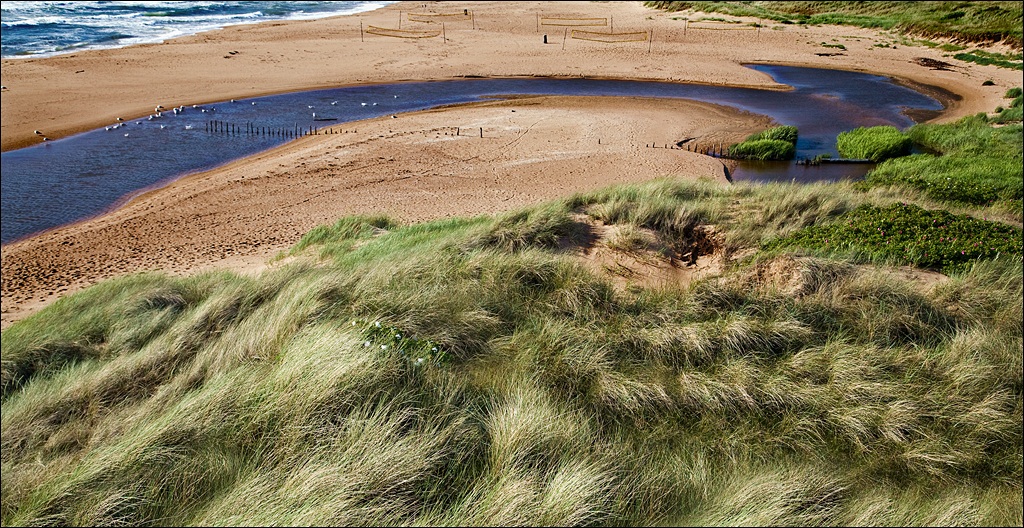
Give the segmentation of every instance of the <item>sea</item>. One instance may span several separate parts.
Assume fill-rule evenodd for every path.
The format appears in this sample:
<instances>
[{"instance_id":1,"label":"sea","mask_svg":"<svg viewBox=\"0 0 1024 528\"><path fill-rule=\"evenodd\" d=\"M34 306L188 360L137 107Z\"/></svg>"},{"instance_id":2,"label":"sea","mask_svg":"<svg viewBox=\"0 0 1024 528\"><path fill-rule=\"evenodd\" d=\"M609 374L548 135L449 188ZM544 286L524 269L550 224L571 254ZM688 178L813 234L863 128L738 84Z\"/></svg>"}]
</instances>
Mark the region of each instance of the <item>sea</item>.
<instances>
[{"instance_id":1,"label":"sea","mask_svg":"<svg viewBox=\"0 0 1024 528\"><path fill-rule=\"evenodd\" d=\"M0 5L0 57L5 58L37 58L92 49L113 48L145 43L155 43L178 37L238 24L249 24L269 21L314 19L332 16L356 14L377 9L395 2L389 1L140 1L4 1Z\"/></svg>"}]
</instances>

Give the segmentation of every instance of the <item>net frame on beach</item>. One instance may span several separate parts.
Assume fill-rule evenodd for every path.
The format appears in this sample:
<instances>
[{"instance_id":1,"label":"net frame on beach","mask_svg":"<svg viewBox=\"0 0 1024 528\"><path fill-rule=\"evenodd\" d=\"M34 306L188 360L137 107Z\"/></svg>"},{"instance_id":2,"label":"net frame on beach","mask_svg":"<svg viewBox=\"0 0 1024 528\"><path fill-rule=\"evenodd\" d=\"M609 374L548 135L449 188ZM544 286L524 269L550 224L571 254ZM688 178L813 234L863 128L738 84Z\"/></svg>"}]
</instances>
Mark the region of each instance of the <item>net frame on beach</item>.
<instances>
[{"instance_id":1,"label":"net frame on beach","mask_svg":"<svg viewBox=\"0 0 1024 528\"><path fill-rule=\"evenodd\" d=\"M593 26L609 26L608 18L601 17L587 18L555 17L539 17L539 25L544 26L565 26L570 27Z\"/></svg>"},{"instance_id":2,"label":"net frame on beach","mask_svg":"<svg viewBox=\"0 0 1024 528\"><path fill-rule=\"evenodd\" d=\"M406 16L409 21L429 23L434 23L454 21L467 21L473 19L473 12L467 10L466 12L448 13L408 13Z\"/></svg>"},{"instance_id":3,"label":"net frame on beach","mask_svg":"<svg viewBox=\"0 0 1024 528\"><path fill-rule=\"evenodd\" d=\"M611 33L608 33L573 29L570 35L572 39L609 43L644 42L648 40L649 36L648 31Z\"/></svg>"},{"instance_id":4,"label":"net frame on beach","mask_svg":"<svg viewBox=\"0 0 1024 528\"><path fill-rule=\"evenodd\" d=\"M365 31L370 34L389 37L417 39L424 38L431 38L441 36L443 30L407 30L392 28L385 28L369 25Z\"/></svg>"},{"instance_id":5,"label":"net frame on beach","mask_svg":"<svg viewBox=\"0 0 1024 528\"><path fill-rule=\"evenodd\" d=\"M752 30L750 31L759 30L758 26L732 24L717 24L700 26L687 23L685 25L685 29L692 30L702 30L725 31Z\"/></svg>"}]
</instances>

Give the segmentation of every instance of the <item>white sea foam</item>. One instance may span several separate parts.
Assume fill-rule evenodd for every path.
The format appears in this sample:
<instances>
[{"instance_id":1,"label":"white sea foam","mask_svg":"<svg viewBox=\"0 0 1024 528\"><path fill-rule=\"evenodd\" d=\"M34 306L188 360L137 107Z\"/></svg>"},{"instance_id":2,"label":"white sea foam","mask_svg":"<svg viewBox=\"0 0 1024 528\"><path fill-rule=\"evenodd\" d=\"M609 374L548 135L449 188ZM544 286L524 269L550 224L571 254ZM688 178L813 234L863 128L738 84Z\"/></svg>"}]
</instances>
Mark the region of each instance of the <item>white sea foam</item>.
<instances>
[{"instance_id":1,"label":"white sea foam","mask_svg":"<svg viewBox=\"0 0 1024 528\"><path fill-rule=\"evenodd\" d=\"M5 0L0 6L3 31L0 37L4 58L49 56L88 49L112 48L138 44L163 42L170 39L239 24L247 24L276 20L308 20L334 16L351 15L384 7L394 1L310 2L171 2L161 1L69 2L52 1L30 2Z\"/></svg>"}]
</instances>

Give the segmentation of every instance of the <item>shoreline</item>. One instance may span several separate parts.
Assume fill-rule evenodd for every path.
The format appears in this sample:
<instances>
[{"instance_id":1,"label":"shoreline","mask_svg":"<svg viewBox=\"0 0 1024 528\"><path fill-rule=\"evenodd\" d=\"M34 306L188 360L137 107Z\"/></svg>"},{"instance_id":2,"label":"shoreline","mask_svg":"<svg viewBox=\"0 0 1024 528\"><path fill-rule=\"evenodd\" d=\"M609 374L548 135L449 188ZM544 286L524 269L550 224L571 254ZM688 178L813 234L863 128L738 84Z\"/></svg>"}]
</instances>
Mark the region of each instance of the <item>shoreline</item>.
<instances>
[{"instance_id":1,"label":"shoreline","mask_svg":"<svg viewBox=\"0 0 1024 528\"><path fill-rule=\"evenodd\" d=\"M808 41L780 52L774 44L782 35L828 37L856 42L878 37L877 31L844 26L784 27L763 30L754 40L750 35L684 35L670 13L644 8L638 3L520 2L513 4L497 2L438 2L430 8L439 11L473 7L480 30L452 26L445 44L416 42L380 37L362 43L356 23L393 24L397 15L421 4L407 1L352 15L340 15L311 20L277 21L236 25L157 43L79 52L47 58L3 59L3 94L0 150L6 151L38 143L34 130L43 130L53 140L114 123L117 116L130 119L146 116L154 105L198 104L308 90L387 83L486 77L578 77L660 81L765 88L775 82L735 70L743 63L769 63L851 70L901 77L963 95L968 90L994 104L953 113L957 117L995 108L1000 92L965 85L957 70L924 75L904 63L917 56L939 59L942 52L922 47L849 49L839 56L817 56L813 52L822 49ZM614 16L619 26L652 30L654 54L636 46L597 47L585 41L574 41L572 50L560 51L555 44L542 45L533 23L533 14L552 11ZM965 63L955 67L966 72L985 71L1002 87L1013 83L1013 72ZM344 64L324 62L339 56L349 56Z\"/></svg>"},{"instance_id":2,"label":"shoreline","mask_svg":"<svg viewBox=\"0 0 1024 528\"><path fill-rule=\"evenodd\" d=\"M689 134L729 141L769 126L765 117L704 103L620 98L531 97L483 101L402 114L397 121L380 118L360 123L358 136L308 136L208 171L190 174L128 197L103 214L3 245L2 329L63 296L106 278L150 270L186 274L211 269L258 272L274 254L293 245L308 229L351 213L386 213L403 222L501 212L580 191L666 176L724 178L721 160L674 151L638 153L628 144L596 146L600 131L623 125L640 139L674 140ZM378 37L361 43L354 21L385 23L417 3L401 2L363 13L308 20L239 25L164 42L39 59L4 59L2 97L2 150L33 144L37 128L55 138L97 128L121 116L143 116L155 105L191 104L336 87L478 78L553 77L675 82L768 89L788 89L744 64L773 64L856 71L880 75L943 95L946 108L928 121L943 122L997 107L1008 85L1019 85L1018 72L970 64L937 72L913 63L914 57L942 57L933 48L872 48L880 32L841 26L829 26L738 31L684 35L670 13L644 8L639 3L437 2L433 11L473 8L478 29L449 27L447 43ZM557 44L542 45L534 24L535 13L557 13L615 17L615 27L650 27L656 39L644 47L575 41L563 52ZM443 135L442 125L453 120L502 131L493 143ZM849 49L839 56L816 56L822 40L842 40ZM509 153L498 152L501 141L509 142ZM75 77L81 68L91 77Z\"/></svg>"}]
</instances>

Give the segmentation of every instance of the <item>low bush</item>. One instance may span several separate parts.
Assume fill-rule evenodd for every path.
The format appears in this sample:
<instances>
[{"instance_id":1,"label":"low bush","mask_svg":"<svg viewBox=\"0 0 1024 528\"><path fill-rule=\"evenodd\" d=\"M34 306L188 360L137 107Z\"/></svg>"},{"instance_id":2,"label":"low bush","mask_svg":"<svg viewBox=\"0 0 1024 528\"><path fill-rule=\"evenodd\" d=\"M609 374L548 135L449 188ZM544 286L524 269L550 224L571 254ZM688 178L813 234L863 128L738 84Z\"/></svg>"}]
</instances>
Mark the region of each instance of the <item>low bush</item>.
<instances>
[{"instance_id":1,"label":"low bush","mask_svg":"<svg viewBox=\"0 0 1024 528\"><path fill-rule=\"evenodd\" d=\"M807 227L793 234L770 241L763 246L768 249L796 246L811 249L864 252L874 259L951 272L965 270L975 261L1003 256L1020 259L1022 254L1022 230L1016 227L941 210L927 210L912 204L898 203L883 207L865 204L846 214L834 223Z\"/></svg>"},{"instance_id":2,"label":"low bush","mask_svg":"<svg viewBox=\"0 0 1024 528\"><path fill-rule=\"evenodd\" d=\"M877 126L875 127L862 127L849 131L840 133L837 138L837 149L842 156L847 158L866 159L876 162L909 154L913 143L908 136L891 126Z\"/></svg>"}]
</instances>

